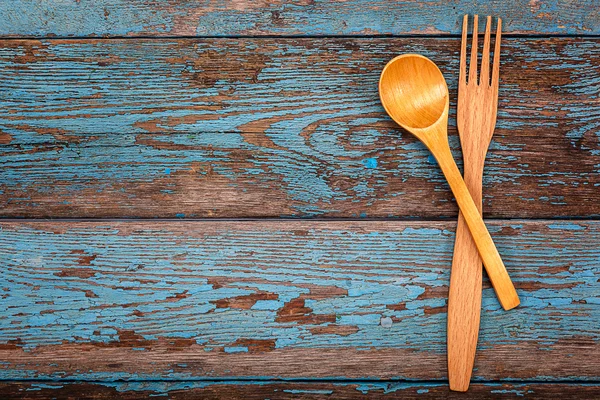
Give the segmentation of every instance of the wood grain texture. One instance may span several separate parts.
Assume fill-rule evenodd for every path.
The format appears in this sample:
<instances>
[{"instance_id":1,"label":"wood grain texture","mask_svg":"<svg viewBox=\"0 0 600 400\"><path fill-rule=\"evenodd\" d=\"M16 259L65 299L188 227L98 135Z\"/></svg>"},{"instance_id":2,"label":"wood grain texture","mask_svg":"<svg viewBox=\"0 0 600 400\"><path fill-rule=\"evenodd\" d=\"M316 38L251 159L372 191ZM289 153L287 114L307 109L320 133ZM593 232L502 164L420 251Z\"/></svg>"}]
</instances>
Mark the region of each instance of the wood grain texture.
<instances>
[{"instance_id":1,"label":"wood grain texture","mask_svg":"<svg viewBox=\"0 0 600 400\"><path fill-rule=\"evenodd\" d=\"M407 133L399 131L385 115L377 97L377 81L384 64L398 53L413 52L424 54L439 64L449 83L451 98L455 100L460 43L454 39L281 39L0 41L0 76L2 80L0 128L0 215L18 217L277 217L282 216L455 218L457 209L437 165L426 149ZM518 218L597 217L600 213L599 135L600 41L591 39L511 39L505 41L497 128L486 163L484 203L485 216ZM450 141L456 158L460 159L452 103Z\"/></svg>"},{"instance_id":2,"label":"wood grain texture","mask_svg":"<svg viewBox=\"0 0 600 400\"><path fill-rule=\"evenodd\" d=\"M446 385L442 383L360 381L356 382L293 382L271 381L188 381L173 382L165 381L97 383L73 382L49 382L28 382L0 383L0 396L4 399L44 399L53 398L100 399L132 399L147 398L151 396L166 397L173 399L240 399L255 400L270 399L274 400L294 398L307 399L362 399L366 398L381 399L523 399L560 399L587 400L600 397L600 384L549 384L537 383L531 384L509 383L477 383L472 385L469 392L460 394L449 392Z\"/></svg>"},{"instance_id":3,"label":"wood grain texture","mask_svg":"<svg viewBox=\"0 0 600 400\"><path fill-rule=\"evenodd\" d=\"M284 221L58 222L2 222L0 233L0 313L0 375L4 380L51 379L105 380L128 379L257 378L446 379L446 301L455 222L351 222ZM487 282L484 286L481 332L473 380L599 380L600 363L599 298L597 287L600 276L600 222L496 221L488 224L521 296L522 306L507 313L502 310Z\"/></svg>"},{"instance_id":4,"label":"wood grain texture","mask_svg":"<svg viewBox=\"0 0 600 400\"><path fill-rule=\"evenodd\" d=\"M557 0L505 1L498 0L473 2L466 0L444 1L376 0L316 1L312 0L259 2L212 0L161 1L151 0L76 0L68 1L34 0L13 0L0 2L0 36L154 36L289 35L322 35L459 34L460 22L463 14L497 15L505 18L507 34L600 34L600 14L595 0L561 1Z\"/></svg>"}]
</instances>

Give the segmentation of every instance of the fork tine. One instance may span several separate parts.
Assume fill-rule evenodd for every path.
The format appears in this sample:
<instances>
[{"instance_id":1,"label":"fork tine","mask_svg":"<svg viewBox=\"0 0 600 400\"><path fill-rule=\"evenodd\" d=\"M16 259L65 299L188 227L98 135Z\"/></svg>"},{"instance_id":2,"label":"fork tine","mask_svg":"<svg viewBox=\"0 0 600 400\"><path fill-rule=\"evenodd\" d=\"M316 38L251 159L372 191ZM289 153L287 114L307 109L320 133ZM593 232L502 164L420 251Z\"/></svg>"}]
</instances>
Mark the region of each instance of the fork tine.
<instances>
[{"instance_id":1,"label":"fork tine","mask_svg":"<svg viewBox=\"0 0 600 400\"><path fill-rule=\"evenodd\" d=\"M499 84L499 76L500 54L501 32L502 23L502 19L498 18L497 29L495 40L494 58L493 62L492 81L491 83L493 87L497 89Z\"/></svg>"},{"instance_id":2,"label":"fork tine","mask_svg":"<svg viewBox=\"0 0 600 400\"><path fill-rule=\"evenodd\" d=\"M471 51L471 57L469 69L469 83L474 83L472 84L477 85L477 71L478 51L477 47L478 27L478 15L474 15L473 28L472 42Z\"/></svg>"},{"instance_id":3,"label":"fork tine","mask_svg":"<svg viewBox=\"0 0 600 400\"><path fill-rule=\"evenodd\" d=\"M464 15L463 19L462 34L460 61L459 84L463 85L467 83L466 80L467 79L466 72L466 63L467 41L468 17L468 15Z\"/></svg>"},{"instance_id":4,"label":"fork tine","mask_svg":"<svg viewBox=\"0 0 600 400\"><path fill-rule=\"evenodd\" d=\"M491 16L487 17L486 25L482 58L480 74L480 85L485 85L485 87L489 86L489 77L490 49L490 34L491 20Z\"/></svg>"}]
</instances>

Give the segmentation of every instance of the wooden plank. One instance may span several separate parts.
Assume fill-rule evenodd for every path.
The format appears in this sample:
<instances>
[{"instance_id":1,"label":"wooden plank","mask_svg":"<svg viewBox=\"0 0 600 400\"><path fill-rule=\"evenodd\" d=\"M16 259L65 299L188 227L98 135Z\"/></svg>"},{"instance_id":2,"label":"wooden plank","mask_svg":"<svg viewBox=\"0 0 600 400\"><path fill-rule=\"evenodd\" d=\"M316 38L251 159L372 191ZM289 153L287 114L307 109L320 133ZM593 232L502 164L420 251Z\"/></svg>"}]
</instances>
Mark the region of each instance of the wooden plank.
<instances>
[{"instance_id":1,"label":"wooden plank","mask_svg":"<svg viewBox=\"0 0 600 400\"><path fill-rule=\"evenodd\" d=\"M276 39L16 41L0 41L0 104L4 111L0 117L0 215L16 217L277 217L281 216L455 218L457 211L440 171L429 153L407 133L399 131L384 113L377 96L377 79L384 64L397 53L420 52L438 62L449 81L452 99L456 98L459 42L454 39L410 39ZM504 42L498 125L485 168L484 207L486 217L537 218L600 216L599 135L600 41L596 39L511 39ZM459 159L457 133L451 127L451 143Z\"/></svg>"},{"instance_id":2,"label":"wooden plank","mask_svg":"<svg viewBox=\"0 0 600 400\"><path fill-rule=\"evenodd\" d=\"M499 16L503 18L506 33L561 34L600 34L600 14L595 0L564 1L551 0L476 2L466 0L446 1L375 0L321 1L305 0L297 2L249 2L214 0L161 1L149 0L80 0L75 1L13 0L0 2L0 36L155 36L286 35L320 35L459 34L459 23L464 13Z\"/></svg>"},{"instance_id":3,"label":"wooden plank","mask_svg":"<svg viewBox=\"0 0 600 400\"><path fill-rule=\"evenodd\" d=\"M446 379L446 300L455 222L333 222L273 221L81 222L2 222L0 234L0 344L0 375L4 380L51 379L105 380L126 379L257 378ZM597 288L600 277L600 222L495 221L488 224L521 296L522 305L511 312L503 312L486 281L485 285L479 346L473 377L477 380L598 380L600 368L600 296Z\"/></svg>"},{"instance_id":4,"label":"wooden plank","mask_svg":"<svg viewBox=\"0 0 600 400\"><path fill-rule=\"evenodd\" d=\"M250 400L299 398L304 399L363 399L367 398L386 399L437 399L441 398L460 399L519 399L524 397L530 399L560 399L587 400L600 397L600 384L550 384L536 383L530 384L508 383L476 383L471 385L467 393L450 392L445 383L397 382L292 382L270 381L149 381L141 382L90 383L86 382L0 382L0 395L4 399L37 399L60 398L91 399L132 399L147 398L151 396L167 396L171 399L245 399Z\"/></svg>"}]
</instances>

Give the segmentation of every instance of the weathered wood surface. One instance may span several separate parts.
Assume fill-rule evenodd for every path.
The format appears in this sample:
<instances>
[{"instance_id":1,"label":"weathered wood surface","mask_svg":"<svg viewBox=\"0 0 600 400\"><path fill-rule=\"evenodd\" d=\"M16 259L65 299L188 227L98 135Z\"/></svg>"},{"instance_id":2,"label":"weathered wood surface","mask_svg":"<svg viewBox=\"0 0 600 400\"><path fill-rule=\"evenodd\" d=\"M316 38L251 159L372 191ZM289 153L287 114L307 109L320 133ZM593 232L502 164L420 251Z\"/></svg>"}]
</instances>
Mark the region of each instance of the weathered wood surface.
<instances>
[{"instance_id":1,"label":"weathered wood surface","mask_svg":"<svg viewBox=\"0 0 600 400\"><path fill-rule=\"evenodd\" d=\"M377 0L317 1L311 0L266 2L210 0L163 1L149 0L74 0L64 1L42 0L12 0L0 2L0 36L158 36L299 35L327 35L458 34L460 20L465 13L500 16L505 22L505 32L519 34L600 34L600 12L596 0L561 1L557 0L503 1L499 0L474 2L466 0L444 1Z\"/></svg>"},{"instance_id":2,"label":"weathered wood surface","mask_svg":"<svg viewBox=\"0 0 600 400\"><path fill-rule=\"evenodd\" d=\"M448 393L446 382L446 304L455 222L342 221L144 221L32 222L11 220L0 226L0 398L137 398L159 395L174 398L416 398L600 398L600 291L600 221L487 221L516 285L524 305L504 314L486 281L474 383L467 394ZM502 16L508 35L600 35L600 12L594 0L509 2L315 1L288 2L48 0L0 1L0 37L88 37L80 40L0 40L0 216L7 218L109 218L294 217L455 218L457 210L434 161L420 144L394 126L384 114L376 93L378 74L387 60L402 52L420 52L439 63L456 99L459 41L438 35L458 35L463 13ZM498 127L488 158L484 184L486 218L597 218L600 214L600 38L535 38L509 37L504 44ZM181 36L266 36L286 38L172 39ZM90 39L97 36L170 37L163 39ZM451 127L451 146L459 157L457 134ZM412 35L424 37L383 38L376 35Z\"/></svg>"},{"instance_id":3,"label":"weathered wood surface","mask_svg":"<svg viewBox=\"0 0 600 400\"><path fill-rule=\"evenodd\" d=\"M0 215L14 217L277 217L282 216L454 218L458 210L432 156L406 132L400 132L384 114L377 95L377 81L383 65L393 56L405 52L419 52L438 62L449 82L452 99L456 98L459 41L455 39L342 39L89 40L0 41L0 105L4 111L0 117ZM600 47L599 39L508 39L503 46L498 124L487 160L484 182L484 216L517 218L594 217L600 215L599 137ZM459 159L458 141L452 126L451 143Z\"/></svg>"},{"instance_id":4,"label":"weathered wood surface","mask_svg":"<svg viewBox=\"0 0 600 400\"><path fill-rule=\"evenodd\" d=\"M455 222L327 222L297 221L51 222L2 222L0 234L0 314L0 373L3 379L64 379L95 380L135 379L246 378L446 379L446 301ZM489 285L485 284L479 345L473 380L598 380L600 376L600 296L597 288L600 277L600 222L495 221L488 224L520 294L522 306L510 312L502 311Z\"/></svg>"},{"instance_id":5,"label":"weathered wood surface","mask_svg":"<svg viewBox=\"0 0 600 400\"><path fill-rule=\"evenodd\" d=\"M600 384L549 384L535 383L531 384L509 383L476 383L471 385L468 393L449 392L447 385L441 383L399 382L375 382L371 381L349 382L292 382L270 381L185 381L179 382L149 381L147 382L96 382L92 383L80 382L28 382L0 383L0 396L4 399L40 399L57 398L94 399L136 399L154 396L176 399L235 399L256 400L269 399L273 400L294 398L299 399L363 399L367 397L375 399L499 399L555 399L588 400L600 397Z\"/></svg>"}]
</instances>

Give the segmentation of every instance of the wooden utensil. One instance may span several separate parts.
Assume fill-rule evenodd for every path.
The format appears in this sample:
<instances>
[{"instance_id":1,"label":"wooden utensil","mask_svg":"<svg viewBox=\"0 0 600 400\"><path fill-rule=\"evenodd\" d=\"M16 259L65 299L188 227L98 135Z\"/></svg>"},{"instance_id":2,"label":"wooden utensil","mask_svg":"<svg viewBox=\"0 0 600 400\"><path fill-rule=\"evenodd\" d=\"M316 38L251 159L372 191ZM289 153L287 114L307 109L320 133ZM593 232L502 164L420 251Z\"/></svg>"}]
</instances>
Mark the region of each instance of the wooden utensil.
<instances>
[{"instance_id":1,"label":"wooden utensil","mask_svg":"<svg viewBox=\"0 0 600 400\"><path fill-rule=\"evenodd\" d=\"M405 54L392 59L383 69L379 83L379 92L381 101L386 111L394 121L417 137L430 149L444 173L474 240L500 302L506 310L516 307L519 303L519 298L490 235L457 167L450 150L447 137L447 128L449 97L446 82L439 68L428 58L415 54Z\"/></svg>"},{"instance_id":2,"label":"wooden utensil","mask_svg":"<svg viewBox=\"0 0 600 400\"><path fill-rule=\"evenodd\" d=\"M482 208L482 180L485 157L492 137L496 122L499 74L499 64L501 33L501 19L498 19L491 84L489 72L491 17L487 17L479 81L477 81L477 57L478 15L474 16L470 66L468 81L466 71L468 15L464 15L463 23L457 113L457 121L464 161L464 180L480 213ZM468 389L473 367L479 330L482 289L482 269L481 260L461 212L459 213L449 291L447 337L448 369L450 390L464 391Z\"/></svg>"}]
</instances>

